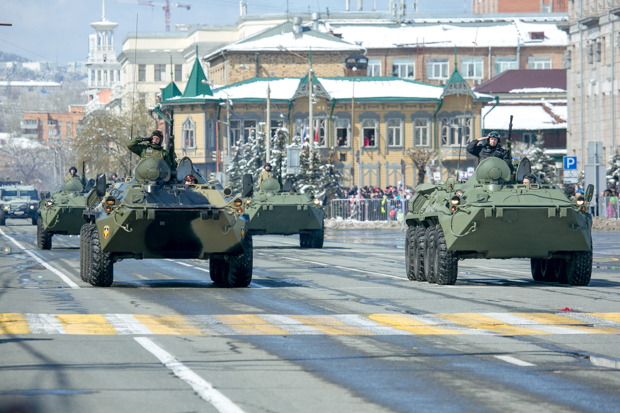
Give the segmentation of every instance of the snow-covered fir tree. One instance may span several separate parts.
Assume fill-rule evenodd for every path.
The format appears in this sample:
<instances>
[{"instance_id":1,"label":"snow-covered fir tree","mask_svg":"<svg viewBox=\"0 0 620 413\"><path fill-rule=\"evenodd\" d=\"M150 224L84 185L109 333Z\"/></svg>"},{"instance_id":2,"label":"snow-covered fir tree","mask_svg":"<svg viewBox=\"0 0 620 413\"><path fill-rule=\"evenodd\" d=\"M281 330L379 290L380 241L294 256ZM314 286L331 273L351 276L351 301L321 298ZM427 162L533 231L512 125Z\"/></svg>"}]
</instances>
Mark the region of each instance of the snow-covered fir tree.
<instances>
[{"instance_id":1,"label":"snow-covered fir tree","mask_svg":"<svg viewBox=\"0 0 620 413\"><path fill-rule=\"evenodd\" d=\"M542 183L554 183L556 179L556 171L553 158L544 152L544 140L543 133L541 133L536 135L536 140L533 144L529 145L522 142L518 142L514 143L512 152L514 156L521 159L525 157L530 161L532 168L532 173L540 179ZM535 169L537 164L542 164L543 168L542 170Z\"/></svg>"},{"instance_id":2,"label":"snow-covered fir tree","mask_svg":"<svg viewBox=\"0 0 620 413\"><path fill-rule=\"evenodd\" d=\"M226 170L227 174L228 181L228 185L233 189L234 193L240 193L242 189L242 177L245 172L245 168L243 162L243 155L241 146L236 148L232 150L229 164Z\"/></svg>"},{"instance_id":3,"label":"snow-covered fir tree","mask_svg":"<svg viewBox=\"0 0 620 413\"><path fill-rule=\"evenodd\" d=\"M616 148L614 153L608 158L608 167L606 173L608 180L613 178L617 184L619 182L620 174L620 154Z\"/></svg>"},{"instance_id":4,"label":"snow-covered fir tree","mask_svg":"<svg viewBox=\"0 0 620 413\"><path fill-rule=\"evenodd\" d=\"M342 181L342 177L340 173L327 158L323 163L318 150L312 151L312 159L310 159L310 149L307 142L302 145L302 149L300 155L300 162L301 170L300 174L297 178L297 187L300 192L311 194L320 199L322 199L330 189L335 188Z\"/></svg>"},{"instance_id":5,"label":"snow-covered fir tree","mask_svg":"<svg viewBox=\"0 0 620 413\"><path fill-rule=\"evenodd\" d=\"M287 153L288 131L284 126L276 129L274 134L271 138L270 155L270 162L273 171L276 176L282 176L282 182L285 182L287 171Z\"/></svg>"}]
</instances>

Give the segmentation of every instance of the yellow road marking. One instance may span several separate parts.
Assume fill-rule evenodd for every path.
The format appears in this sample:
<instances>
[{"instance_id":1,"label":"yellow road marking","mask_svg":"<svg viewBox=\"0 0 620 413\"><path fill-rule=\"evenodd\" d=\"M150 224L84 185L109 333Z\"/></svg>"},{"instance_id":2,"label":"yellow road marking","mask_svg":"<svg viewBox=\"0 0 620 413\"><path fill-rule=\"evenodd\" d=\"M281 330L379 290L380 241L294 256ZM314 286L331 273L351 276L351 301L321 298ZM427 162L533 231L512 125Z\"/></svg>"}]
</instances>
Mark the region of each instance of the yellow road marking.
<instances>
[{"instance_id":1,"label":"yellow road marking","mask_svg":"<svg viewBox=\"0 0 620 413\"><path fill-rule=\"evenodd\" d=\"M620 313L588 313L588 315L589 315L604 319L620 323Z\"/></svg>"},{"instance_id":2,"label":"yellow road marking","mask_svg":"<svg viewBox=\"0 0 620 413\"><path fill-rule=\"evenodd\" d=\"M6 313L4 314L0 314L0 334L30 334L30 330L29 325L26 318L24 314L16 313Z\"/></svg>"},{"instance_id":3,"label":"yellow road marking","mask_svg":"<svg viewBox=\"0 0 620 413\"><path fill-rule=\"evenodd\" d=\"M149 329L154 334L181 335L204 335L205 333L184 317L179 315L133 315L136 319Z\"/></svg>"},{"instance_id":4,"label":"yellow road marking","mask_svg":"<svg viewBox=\"0 0 620 413\"><path fill-rule=\"evenodd\" d=\"M64 329L67 334L94 335L114 335L119 334L103 315L97 314L82 315L80 314L64 314L62 315L56 315L56 317L62 324Z\"/></svg>"},{"instance_id":5,"label":"yellow road marking","mask_svg":"<svg viewBox=\"0 0 620 413\"><path fill-rule=\"evenodd\" d=\"M620 261L620 258L616 258L604 257L592 257L595 259L606 259L616 261Z\"/></svg>"},{"instance_id":6,"label":"yellow road marking","mask_svg":"<svg viewBox=\"0 0 620 413\"><path fill-rule=\"evenodd\" d=\"M486 330L492 332L503 335L531 335L550 334L550 333L533 329L511 325L487 316L475 313L459 313L457 314L435 314L437 316L453 322L457 324L465 326L469 328Z\"/></svg>"},{"instance_id":7,"label":"yellow road marking","mask_svg":"<svg viewBox=\"0 0 620 413\"><path fill-rule=\"evenodd\" d=\"M607 327L597 327L591 326L587 323L567 317L555 314L543 313L515 313L515 315L532 320L545 325L561 326L562 327L590 333L605 334L612 334L619 333L620 330Z\"/></svg>"},{"instance_id":8,"label":"yellow road marking","mask_svg":"<svg viewBox=\"0 0 620 413\"><path fill-rule=\"evenodd\" d=\"M242 315L215 315L214 318L220 321L226 326L243 335L289 335L290 333L270 323L255 315L247 314Z\"/></svg>"},{"instance_id":9,"label":"yellow road marking","mask_svg":"<svg viewBox=\"0 0 620 413\"><path fill-rule=\"evenodd\" d=\"M418 335L441 335L464 334L461 332L457 331L435 326L429 325L420 321L407 316L403 314L373 314L364 316L371 320L388 327L409 332Z\"/></svg>"},{"instance_id":10,"label":"yellow road marking","mask_svg":"<svg viewBox=\"0 0 620 413\"><path fill-rule=\"evenodd\" d=\"M295 319L328 335L376 335L373 333L345 323L342 321L334 317L325 315L312 315L306 316L294 315L288 315L288 317Z\"/></svg>"}]
</instances>

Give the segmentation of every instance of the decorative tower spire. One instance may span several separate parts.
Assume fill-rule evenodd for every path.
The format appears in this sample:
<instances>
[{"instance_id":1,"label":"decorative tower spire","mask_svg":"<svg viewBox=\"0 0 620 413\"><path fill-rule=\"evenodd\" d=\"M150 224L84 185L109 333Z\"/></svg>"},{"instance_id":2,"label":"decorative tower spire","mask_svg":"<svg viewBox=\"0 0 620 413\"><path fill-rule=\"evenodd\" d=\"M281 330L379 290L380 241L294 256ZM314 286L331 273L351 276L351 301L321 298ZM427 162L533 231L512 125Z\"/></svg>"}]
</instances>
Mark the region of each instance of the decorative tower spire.
<instances>
[{"instance_id":1,"label":"decorative tower spire","mask_svg":"<svg viewBox=\"0 0 620 413\"><path fill-rule=\"evenodd\" d=\"M105 0L102 0L102 21L104 22L108 20L106 20L105 9Z\"/></svg>"}]
</instances>

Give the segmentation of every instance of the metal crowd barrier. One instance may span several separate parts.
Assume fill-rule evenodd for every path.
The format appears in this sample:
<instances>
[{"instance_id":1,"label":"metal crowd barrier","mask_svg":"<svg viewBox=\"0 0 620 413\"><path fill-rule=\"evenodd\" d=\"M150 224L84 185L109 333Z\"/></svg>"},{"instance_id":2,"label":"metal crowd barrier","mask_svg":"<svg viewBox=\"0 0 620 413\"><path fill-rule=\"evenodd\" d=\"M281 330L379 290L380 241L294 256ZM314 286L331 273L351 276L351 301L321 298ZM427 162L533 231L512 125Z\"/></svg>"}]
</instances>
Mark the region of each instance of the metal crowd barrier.
<instances>
[{"instance_id":1,"label":"metal crowd barrier","mask_svg":"<svg viewBox=\"0 0 620 413\"><path fill-rule=\"evenodd\" d=\"M348 199L332 199L326 209L326 217L333 218L349 219L363 221L383 221L396 220L400 209L404 210L407 202L396 199L386 199L382 206L382 199L362 199L358 200L354 198ZM390 213L393 208L396 212L393 219Z\"/></svg>"},{"instance_id":2,"label":"metal crowd barrier","mask_svg":"<svg viewBox=\"0 0 620 413\"><path fill-rule=\"evenodd\" d=\"M616 218L616 219L620 217L620 197L608 197L598 196L598 216L601 217L612 218Z\"/></svg>"}]
</instances>

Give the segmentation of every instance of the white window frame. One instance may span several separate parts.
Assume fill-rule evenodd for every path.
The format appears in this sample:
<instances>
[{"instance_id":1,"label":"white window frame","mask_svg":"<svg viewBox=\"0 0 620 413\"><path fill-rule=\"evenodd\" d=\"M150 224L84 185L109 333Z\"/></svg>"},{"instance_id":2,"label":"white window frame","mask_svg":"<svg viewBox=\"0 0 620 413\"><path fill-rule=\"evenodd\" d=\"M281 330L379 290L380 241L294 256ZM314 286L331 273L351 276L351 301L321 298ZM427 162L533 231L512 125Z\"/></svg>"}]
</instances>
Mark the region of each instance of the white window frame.
<instances>
[{"instance_id":1,"label":"white window frame","mask_svg":"<svg viewBox=\"0 0 620 413\"><path fill-rule=\"evenodd\" d=\"M369 59L368 62L367 72L367 76L372 77L380 77L381 75L381 60L379 59Z\"/></svg>"},{"instance_id":2,"label":"white window frame","mask_svg":"<svg viewBox=\"0 0 620 413\"><path fill-rule=\"evenodd\" d=\"M334 146L337 148L350 148L350 128L351 124L349 119L334 119L334 140L335 138ZM344 130L346 135L345 141L345 145L338 146L338 130Z\"/></svg>"},{"instance_id":3,"label":"white window frame","mask_svg":"<svg viewBox=\"0 0 620 413\"><path fill-rule=\"evenodd\" d=\"M461 73L464 79L483 79L484 75L483 62L483 58L461 58ZM474 72L472 76L472 71ZM472 69L473 65L473 71Z\"/></svg>"},{"instance_id":4,"label":"white window frame","mask_svg":"<svg viewBox=\"0 0 620 413\"><path fill-rule=\"evenodd\" d=\"M164 64L155 64L154 67L154 81L160 82L158 81L165 82L166 80L166 65Z\"/></svg>"},{"instance_id":5,"label":"white window frame","mask_svg":"<svg viewBox=\"0 0 620 413\"><path fill-rule=\"evenodd\" d=\"M362 133L361 135L362 139L362 148L378 148L379 144L378 128L378 121L374 119L363 119L361 122L361 127L360 129ZM366 130L373 130L374 136L374 145L366 145L365 142Z\"/></svg>"},{"instance_id":6,"label":"white window frame","mask_svg":"<svg viewBox=\"0 0 620 413\"><path fill-rule=\"evenodd\" d=\"M187 116L185 120L182 125L182 144L183 149L188 150L196 149L196 133L195 131L196 125L190 116Z\"/></svg>"},{"instance_id":7,"label":"white window frame","mask_svg":"<svg viewBox=\"0 0 620 413\"><path fill-rule=\"evenodd\" d=\"M412 79L415 78L415 61L410 59L392 59L392 75L395 77L404 78L408 78Z\"/></svg>"},{"instance_id":8,"label":"white window frame","mask_svg":"<svg viewBox=\"0 0 620 413\"><path fill-rule=\"evenodd\" d=\"M247 143L249 140L249 135L250 137L252 133L252 131L255 135L257 130L258 121L257 121L253 119L247 119L243 121L243 143ZM250 126L252 122L254 122L254 126Z\"/></svg>"},{"instance_id":9,"label":"white window frame","mask_svg":"<svg viewBox=\"0 0 620 413\"><path fill-rule=\"evenodd\" d=\"M395 118L391 118L386 120L386 135L388 142L388 147L403 147L403 123L401 119Z\"/></svg>"},{"instance_id":10,"label":"white window frame","mask_svg":"<svg viewBox=\"0 0 620 413\"><path fill-rule=\"evenodd\" d=\"M55 128L49 128L48 131L48 136L54 136L58 135L58 130Z\"/></svg>"},{"instance_id":11,"label":"white window frame","mask_svg":"<svg viewBox=\"0 0 620 413\"><path fill-rule=\"evenodd\" d=\"M449 63L449 59L445 58L446 59L429 59L427 66L428 71L427 76L428 79L437 80L447 80L449 77L449 69L448 71Z\"/></svg>"},{"instance_id":12,"label":"white window frame","mask_svg":"<svg viewBox=\"0 0 620 413\"><path fill-rule=\"evenodd\" d=\"M228 125L230 130L230 140L229 144L231 148L239 146L241 142L241 121L239 120L230 120Z\"/></svg>"},{"instance_id":13,"label":"white window frame","mask_svg":"<svg viewBox=\"0 0 620 413\"><path fill-rule=\"evenodd\" d=\"M426 147L430 146L430 120L423 118L417 118L413 120L414 131L413 142L413 146L422 146Z\"/></svg>"},{"instance_id":14,"label":"white window frame","mask_svg":"<svg viewBox=\"0 0 620 413\"><path fill-rule=\"evenodd\" d=\"M551 57L529 57L528 62L528 68L531 70L548 70L552 69L552 61Z\"/></svg>"},{"instance_id":15,"label":"white window frame","mask_svg":"<svg viewBox=\"0 0 620 413\"><path fill-rule=\"evenodd\" d=\"M518 68L517 59L516 57L496 57L494 62L494 66L495 76L496 76L508 70L515 70Z\"/></svg>"},{"instance_id":16,"label":"white window frame","mask_svg":"<svg viewBox=\"0 0 620 413\"><path fill-rule=\"evenodd\" d=\"M144 64L139 64L138 67L138 82L142 82L146 81L146 65Z\"/></svg>"},{"instance_id":17,"label":"white window frame","mask_svg":"<svg viewBox=\"0 0 620 413\"><path fill-rule=\"evenodd\" d=\"M448 146L453 147L460 146L464 146L471 136L472 130L472 125L473 117L455 117L451 118L441 118L441 146L447 147ZM467 122L467 126L463 129L463 121Z\"/></svg>"}]
</instances>

